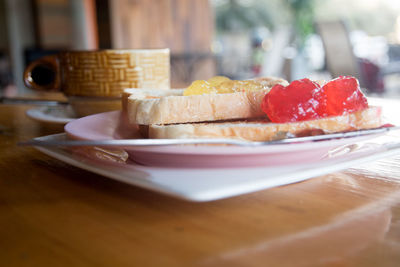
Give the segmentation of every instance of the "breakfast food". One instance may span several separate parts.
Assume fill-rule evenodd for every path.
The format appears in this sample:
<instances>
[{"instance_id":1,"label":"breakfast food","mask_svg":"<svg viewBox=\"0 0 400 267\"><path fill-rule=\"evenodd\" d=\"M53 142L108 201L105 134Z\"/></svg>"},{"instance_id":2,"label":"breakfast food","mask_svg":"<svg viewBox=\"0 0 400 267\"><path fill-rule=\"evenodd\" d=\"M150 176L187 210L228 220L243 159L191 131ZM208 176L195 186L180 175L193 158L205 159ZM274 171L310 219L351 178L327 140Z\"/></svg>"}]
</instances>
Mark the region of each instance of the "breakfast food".
<instances>
[{"instance_id":1,"label":"breakfast food","mask_svg":"<svg viewBox=\"0 0 400 267\"><path fill-rule=\"evenodd\" d=\"M156 91L126 92L126 110L131 124L146 125L145 133L150 138L236 138L255 141L268 141L290 137L323 134L374 128L382 126L381 111L380 107L369 107L366 98L361 91L357 80L353 77L343 76L325 83L312 81L308 79L297 80L289 84L284 80L273 78L266 78L244 81L233 81L223 77L215 77L208 81L195 81L186 90L165 90L161 92Z\"/></svg>"},{"instance_id":2,"label":"breakfast food","mask_svg":"<svg viewBox=\"0 0 400 267\"><path fill-rule=\"evenodd\" d=\"M206 81L207 80L197 80L192 83L188 88L186 88L183 94L185 96L192 95L213 94L217 93L218 94L234 93L239 92L258 91L268 89L277 84L288 85L287 81L280 78L272 77L265 77L248 80L230 80L229 78L222 76L215 76Z\"/></svg>"},{"instance_id":3,"label":"breakfast food","mask_svg":"<svg viewBox=\"0 0 400 267\"><path fill-rule=\"evenodd\" d=\"M272 122L291 122L316 119L332 116L339 116L345 113L350 113L367 108L368 104L367 100L361 91L357 80L353 77L343 77L343 76L321 85L308 79L303 79L294 81L288 86L284 87L280 85L275 86L264 99L262 104L262 108Z\"/></svg>"},{"instance_id":4,"label":"breakfast food","mask_svg":"<svg viewBox=\"0 0 400 267\"><path fill-rule=\"evenodd\" d=\"M287 85L288 82L279 78L268 77L245 81L233 81L225 79L221 77L214 77L213 80L205 81L196 81L185 90L176 90L178 89L163 90L133 89L129 91L125 91L123 98L125 103L123 105L128 115L128 119L131 124L145 125L160 124L186 123L240 119L252 119L266 116L261 107L261 102L273 85L278 84Z\"/></svg>"},{"instance_id":5,"label":"breakfast food","mask_svg":"<svg viewBox=\"0 0 400 267\"><path fill-rule=\"evenodd\" d=\"M188 138L236 138L254 141L271 141L285 138L324 134L374 128L378 127L382 124L380 115L382 110L378 107L371 107L366 109L340 116L329 117L313 120L308 120L299 122L283 123L272 123L267 120L261 121L254 121L202 123L175 124L165 125L150 125L148 132L148 138L165 138L169 139Z\"/></svg>"}]
</instances>

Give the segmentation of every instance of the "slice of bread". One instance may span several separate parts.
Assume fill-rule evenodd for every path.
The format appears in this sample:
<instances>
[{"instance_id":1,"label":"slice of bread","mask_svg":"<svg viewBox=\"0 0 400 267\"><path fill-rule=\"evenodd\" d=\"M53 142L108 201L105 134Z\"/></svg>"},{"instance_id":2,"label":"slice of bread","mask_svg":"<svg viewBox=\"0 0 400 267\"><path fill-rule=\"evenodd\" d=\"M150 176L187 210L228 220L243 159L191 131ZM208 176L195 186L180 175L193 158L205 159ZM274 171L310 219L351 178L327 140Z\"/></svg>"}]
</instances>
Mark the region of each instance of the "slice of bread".
<instances>
[{"instance_id":1,"label":"slice of bread","mask_svg":"<svg viewBox=\"0 0 400 267\"><path fill-rule=\"evenodd\" d=\"M288 85L288 81L279 78L267 77L255 79L265 86L266 90L218 94L210 94L182 96L184 90L180 89L162 90L136 89L125 91L123 98L126 102L124 105L128 115L128 119L131 124L147 125L156 124L168 124L198 122L238 119L250 119L254 118L265 117L265 115L261 109L261 102L265 95L273 85L278 84Z\"/></svg>"},{"instance_id":2,"label":"slice of bread","mask_svg":"<svg viewBox=\"0 0 400 267\"><path fill-rule=\"evenodd\" d=\"M367 109L344 115L306 121L289 123L273 123L265 121L253 122L237 122L178 124L168 125L149 125L149 138L164 138L168 139L189 138L235 138L253 141L270 141L283 138L287 136L302 136L319 134L323 134L381 127L382 123L381 112L381 107L369 107Z\"/></svg>"},{"instance_id":3,"label":"slice of bread","mask_svg":"<svg viewBox=\"0 0 400 267\"><path fill-rule=\"evenodd\" d=\"M167 96L171 96L175 95L175 96L184 94L183 93L184 89L171 89L167 88L163 89L154 89L134 88L128 88L123 91L122 96L122 110L123 112L127 112L128 108L128 98L131 97L134 99L153 99Z\"/></svg>"}]
</instances>

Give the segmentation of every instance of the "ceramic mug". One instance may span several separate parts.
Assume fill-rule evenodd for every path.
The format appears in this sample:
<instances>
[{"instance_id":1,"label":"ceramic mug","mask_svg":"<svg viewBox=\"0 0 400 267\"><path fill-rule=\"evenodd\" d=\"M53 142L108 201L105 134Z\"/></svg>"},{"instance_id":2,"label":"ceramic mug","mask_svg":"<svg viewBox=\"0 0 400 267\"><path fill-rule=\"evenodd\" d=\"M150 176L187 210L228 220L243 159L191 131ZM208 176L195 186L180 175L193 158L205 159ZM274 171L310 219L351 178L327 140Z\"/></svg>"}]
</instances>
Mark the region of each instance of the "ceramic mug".
<instances>
[{"instance_id":1,"label":"ceramic mug","mask_svg":"<svg viewBox=\"0 0 400 267\"><path fill-rule=\"evenodd\" d=\"M170 88L170 56L169 49L141 49L125 50L111 49L109 50L87 51L71 51L61 52L55 55L47 56L41 58L29 64L25 70L24 75L24 82L27 87L35 90L48 91L61 91L68 99L75 112L80 116L101 112L118 109L120 108L120 99L122 92L125 88Z\"/></svg>"}]
</instances>

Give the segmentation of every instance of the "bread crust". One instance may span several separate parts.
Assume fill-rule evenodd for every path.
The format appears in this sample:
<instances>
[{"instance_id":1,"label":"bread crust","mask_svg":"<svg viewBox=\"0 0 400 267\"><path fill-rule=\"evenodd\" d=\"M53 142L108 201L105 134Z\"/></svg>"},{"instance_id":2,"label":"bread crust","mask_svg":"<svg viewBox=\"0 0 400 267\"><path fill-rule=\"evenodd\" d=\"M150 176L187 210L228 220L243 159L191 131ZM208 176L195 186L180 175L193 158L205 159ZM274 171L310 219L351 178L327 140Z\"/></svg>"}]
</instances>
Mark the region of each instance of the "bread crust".
<instances>
[{"instance_id":1,"label":"bread crust","mask_svg":"<svg viewBox=\"0 0 400 267\"><path fill-rule=\"evenodd\" d=\"M173 89L167 88L155 89L133 88L128 88L123 91L121 99L122 103L122 112L123 112L127 113L128 109L128 98L132 96L134 98L140 99L151 98L157 98L165 96L174 95L180 95L183 93L184 89Z\"/></svg>"},{"instance_id":2,"label":"bread crust","mask_svg":"<svg viewBox=\"0 0 400 267\"><path fill-rule=\"evenodd\" d=\"M176 124L174 125L149 125L149 138L166 138L170 139L189 138L234 138L255 141L269 141L281 138L282 134L287 135L308 135L304 132L317 131L321 131L324 133L332 133L381 127L382 123L381 112L381 107L368 107L370 108L341 116L329 117L321 119L289 123L273 123L265 121L259 122L209 123Z\"/></svg>"}]
</instances>

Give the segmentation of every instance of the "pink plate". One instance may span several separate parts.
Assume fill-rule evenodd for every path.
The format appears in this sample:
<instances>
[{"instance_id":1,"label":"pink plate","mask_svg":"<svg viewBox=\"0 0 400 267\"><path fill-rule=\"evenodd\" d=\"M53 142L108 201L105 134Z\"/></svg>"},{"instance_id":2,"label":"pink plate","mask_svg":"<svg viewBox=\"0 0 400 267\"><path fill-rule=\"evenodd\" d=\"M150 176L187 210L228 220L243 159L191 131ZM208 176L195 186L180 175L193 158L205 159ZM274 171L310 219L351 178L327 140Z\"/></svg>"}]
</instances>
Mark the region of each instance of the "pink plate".
<instances>
[{"instance_id":1,"label":"pink plate","mask_svg":"<svg viewBox=\"0 0 400 267\"><path fill-rule=\"evenodd\" d=\"M128 146L123 148L128 152L131 159L140 164L151 166L190 168L217 167L224 167L228 168L237 167L272 166L278 166L309 163L328 159L332 150L344 146L350 145L367 138L377 137L373 135L322 141L291 144L268 145L256 147L224 146L222 145L189 145L167 146ZM127 128L120 111L109 112L92 115L69 122L65 127L65 131L70 139L86 140L96 140L119 139L137 138L138 134L135 128Z\"/></svg>"}]
</instances>

